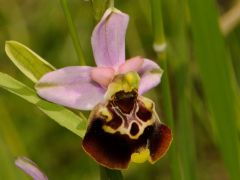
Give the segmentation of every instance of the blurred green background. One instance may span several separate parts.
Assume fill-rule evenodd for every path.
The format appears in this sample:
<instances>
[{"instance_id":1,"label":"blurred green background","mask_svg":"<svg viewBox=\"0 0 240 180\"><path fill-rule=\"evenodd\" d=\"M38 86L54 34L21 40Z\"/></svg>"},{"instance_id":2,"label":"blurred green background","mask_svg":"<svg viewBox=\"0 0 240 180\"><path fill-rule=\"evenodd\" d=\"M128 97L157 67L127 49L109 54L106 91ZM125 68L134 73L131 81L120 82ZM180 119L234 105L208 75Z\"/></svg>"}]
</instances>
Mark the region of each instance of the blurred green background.
<instances>
[{"instance_id":1,"label":"blurred green background","mask_svg":"<svg viewBox=\"0 0 240 180\"><path fill-rule=\"evenodd\" d=\"M239 106L240 60L240 14L240 0L220 0L216 1L208 0L162 0L163 19L166 39L168 44L167 57L169 82L172 101L173 113L174 135L174 144L170 152L153 166L148 163L140 164L131 164L130 168L123 172L125 179L154 180L164 179L214 180L239 179L239 149L240 111ZM57 124L32 105L18 97L0 88L0 179L30 179L14 166L14 157L21 155L25 155L37 163L50 179L66 179L70 180L81 179L99 179L99 166L82 151L80 138ZM45 59L58 68L79 64L71 39L61 4L59 0L40 0L36 1L28 0L0 0L0 71L8 74L32 87L34 86L9 60L4 50L5 40L16 40L26 45ZM157 60L157 56L153 49L154 34L151 18L151 0L115 0L116 8L131 15L126 40L126 50L128 58L138 55ZM84 54L88 64L94 66L94 61L90 43L91 33L95 25L94 12L90 1L78 0L69 0L69 5L74 22L77 28ZM157 106L157 110L163 122L169 122L163 95L163 89L161 85L145 95L155 100ZM165 68L164 76L168 76ZM217 23L220 22L220 29Z\"/></svg>"}]
</instances>

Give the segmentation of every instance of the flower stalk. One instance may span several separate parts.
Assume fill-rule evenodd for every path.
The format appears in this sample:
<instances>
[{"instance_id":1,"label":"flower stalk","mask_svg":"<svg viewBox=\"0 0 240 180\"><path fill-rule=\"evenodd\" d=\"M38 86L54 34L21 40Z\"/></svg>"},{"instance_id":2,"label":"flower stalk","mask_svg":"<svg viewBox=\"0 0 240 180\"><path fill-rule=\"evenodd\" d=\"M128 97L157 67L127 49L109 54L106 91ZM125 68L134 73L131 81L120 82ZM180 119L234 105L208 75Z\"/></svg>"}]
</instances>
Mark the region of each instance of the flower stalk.
<instances>
[{"instance_id":1,"label":"flower stalk","mask_svg":"<svg viewBox=\"0 0 240 180\"><path fill-rule=\"evenodd\" d=\"M100 21L101 18L105 11L109 5L109 0L92 0L91 3L92 1L92 6L94 13L94 17L96 21L96 22Z\"/></svg>"},{"instance_id":2,"label":"flower stalk","mask_svg":"<svg viewBox=\"0 0 240 180\"><path fill-rule=\"evenodd\" d=\"M152 9L152 24L153 28L154 40L153 48L154 50L157 54L157 56L159 56L161 62L162 60L165 61L166 59L166 49L167 45L165 39L163 23L161 9L161 1L157 0L153 0L151 1Z\"/></svg>"},{"instance_id":3,"label":"flower stalk","mask_svg":"<svg viewBox=\"0 0 240 180\"><path fill-rule=\"evenodd\" d=\"M80 63L80 65L86 65L85 60L83 52L78 35L77 30L77 29L74 23L69 9L67 0L61 0L61 3L65 17L66 18L70 33L73 43L76 53Z\"/></svg>"},{"instance_id":4,"label":"flower stalk","mask_svg":"<svg viewBox=\"0 0 240 180\"><path fill-rule=\"evenodd\" d=\"M114 0L110 0L109 2L109 6L110 8L114 8Z\"/></svg>"},{"instance_id":5,"label":"flower stalk","mask_svg":"<svg viewBox=\"0 0 240 180\"><path fill-rule=\"evenodd\" d=\"M159 0L151 0L152 16L152 23L154 34L154 42L153 47L155 52L156 52L159 63L165 72L162 78L161 87L162 98L163 106L165 114L166 122L171 128L174 133L173 109L172 106L172 100L171 96L170 89L168 74L167 54L166 50L167 44L165 39L163 23L161 1ZM180 175L179 165L176 148L176 145L173 140L172 146L169 151L171 162L172 179L177 180L175 179L179 179Z\"/></svg>"},{"instance_id":6,"label":"flower stalk","mask_svg":"<svg viewBox=\"0 0 240 180\"><path fill-rule=\"evenodd\" d=\"M102 166L98 167L100 168L100 179L103 180L123 180L123 176L121 172L122 171L109 169L107 168Z\"/></svg>"}]
</instances>

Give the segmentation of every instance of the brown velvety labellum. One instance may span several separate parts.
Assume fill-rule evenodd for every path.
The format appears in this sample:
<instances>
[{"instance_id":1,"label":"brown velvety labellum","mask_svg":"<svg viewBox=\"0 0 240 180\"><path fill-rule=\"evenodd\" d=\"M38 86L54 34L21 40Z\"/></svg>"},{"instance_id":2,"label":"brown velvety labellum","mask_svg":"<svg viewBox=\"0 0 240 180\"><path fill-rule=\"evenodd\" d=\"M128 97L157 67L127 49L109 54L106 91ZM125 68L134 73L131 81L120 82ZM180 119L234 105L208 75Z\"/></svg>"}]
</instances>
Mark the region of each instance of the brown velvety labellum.
<instances>
[{"instance_id":1,"label":"brown velvety labellum","mask_svg":"<svg viewBox=\"0 0 240 180\"><path fill-rule=\"evenodd\" d=\"M138 101L139 103L138 102L139 108L139 109L137 113L137 117L143 121L145 122L151 119L152 116L152 112L150 111L145 107L144 108L144 104L140 101Z\"/></svg>"},{"instance_id":2,"label":"brown velvety labellum","mask_svg":"<svg viewBox=\"0 0 240 180\"><path fill-rule=\"evenodd\" d=\"M172 134L171 129L166 126L167 125L162 124L158 124L155 128L152 134L151 134L149 147L151 159L150 162L154 163L155 162L162 157L163 157L168 150L172 141Z\"/></svg>"},{"instance_id":3,"label":"brown velvety labellum","mask_svg":"<svg viewBox=\"0 0 240 180\"><path fill-rule=\"evenodd\" d=\"M148 138L153 130L153 127L147 128L143 134L136 140L132 140L126 135L122 135L118 133L113 134L104 132L101 127L103 124L103 120L97 118L90 126L83 140L83 147L87 153L88 153L98 162L102 165L109 168L116 169L125 169L127 168L131 158L131 154L135 152L142 147L146 147Z\"/></svg>"},{"instance_id":4,"label":"brown velvety labellum","mask_svg":"<svg viewBox=\"0 0 240 180\"><path fill-rule=\"evenodd\" d=\"M170 129L165 125L161 123L154 108L154 103L150 100L141 96L137 96L136 91L125 93L121 91L110 100L96 106L89 117L89 121L88 128L82 143L84 150L95 160L100 164L111 169L126 169L131 161L131 157L133 153L140 153L143 149L148 149L150 153L148 160L153 163L162 157L167 151L172 140L172 134Z\"/></svg>"}]
</instances>

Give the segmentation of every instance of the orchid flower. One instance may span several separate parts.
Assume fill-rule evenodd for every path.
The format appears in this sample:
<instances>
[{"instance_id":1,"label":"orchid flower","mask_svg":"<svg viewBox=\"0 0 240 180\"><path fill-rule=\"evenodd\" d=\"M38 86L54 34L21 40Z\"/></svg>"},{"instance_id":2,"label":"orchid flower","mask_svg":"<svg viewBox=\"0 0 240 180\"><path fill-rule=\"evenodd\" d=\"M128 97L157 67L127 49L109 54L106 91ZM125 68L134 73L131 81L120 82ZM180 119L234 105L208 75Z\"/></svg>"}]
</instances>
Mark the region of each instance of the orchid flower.
<instances>
[{"instance_id":1,"label":"orchid flower","mask_svg":"<svg viewBox=\"0 0 240 180\"><path fill-rule=\"evenodd\" d=\"M138 72L141 78L140 86L138 92L140 95L159 84L162 73L162 71L156 63L150 60L139 57L135 57L125 61L125 37L129 16L113 8L107 10L101 20L94 29L92 36L92 46L95 60L97 67L81 66L66 67L49 73L43 76L37 84L36 87L39 96L52 102L80 110L91 110L100 102L104 99L104 95L106 92L108 85L117 74L123 74L127 72L134 71Z\"/></svg>"},{"instance_id":2,"label":"orchid flower","mask_svg":"<svg viewBox=\"0 0 240 180\"><path fill-rule=\"evenodd\" d=\"M162 157L167 151L172 139L171 131L168 127L161 123L157 115L153 101L140 95L159 84L162 73L161 68L153 61L140 57L134 57L125 61L125 37L129 16L114 8L111 8L106 11L101 20L94 29L91 40L95 60L97 67L81 66L66 67L46 74L39 81L36 85L37 93L43 98L55 103L81 110L92 110L89 119L87 131L82 144L85 151L95 160L103 166L114 169L126 169L131 161L136 162L143 162L147 160L153 163Z\"/></svg>"},{"instance_id":3,"label":"orchid flower","mask_svg":"<svg viewBox=\"0 0 240 180\"><path fill-rule=\"evenodd\" d=\"M20 168L21 169L35 180L48 180L48 178L39 168L34 162L29 159L25 157L18 157L15 161L16 166Z\"/></svg>"}]
</instances>

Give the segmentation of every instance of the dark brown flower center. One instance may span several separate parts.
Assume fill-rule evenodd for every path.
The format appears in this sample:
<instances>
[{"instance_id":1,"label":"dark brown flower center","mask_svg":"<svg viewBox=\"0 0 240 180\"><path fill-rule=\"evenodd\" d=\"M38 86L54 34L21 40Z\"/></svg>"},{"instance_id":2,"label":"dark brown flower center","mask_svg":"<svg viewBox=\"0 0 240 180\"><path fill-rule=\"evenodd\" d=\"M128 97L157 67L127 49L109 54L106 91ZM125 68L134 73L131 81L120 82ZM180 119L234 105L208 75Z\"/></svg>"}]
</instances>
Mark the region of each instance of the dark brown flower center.
<instances>
[{"instance_id":1,"label":"dark brown flower center","mask_svg":"<svg viewBox=\"0 0 240 180\"><path fill-rule=\"evenodd\" d=\"M119 107L123 113L127 113L128 114L133 110L135 102L136 102L137 94L135 91L128 92L120 91L118 92L114 95L113 102L114 105Z\"/></svg>"}]
</instances>

